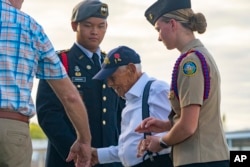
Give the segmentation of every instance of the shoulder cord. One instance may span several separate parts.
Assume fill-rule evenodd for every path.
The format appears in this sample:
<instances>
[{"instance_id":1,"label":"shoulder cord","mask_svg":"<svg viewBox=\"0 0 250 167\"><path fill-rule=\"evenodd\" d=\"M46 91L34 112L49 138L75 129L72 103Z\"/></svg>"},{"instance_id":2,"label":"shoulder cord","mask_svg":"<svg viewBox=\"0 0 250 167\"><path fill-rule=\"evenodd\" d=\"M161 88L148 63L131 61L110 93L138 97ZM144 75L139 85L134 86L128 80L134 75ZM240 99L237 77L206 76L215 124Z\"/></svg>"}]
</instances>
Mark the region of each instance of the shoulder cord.
<instances>
[{"instance_id":1,"label":"shoulder cord","mask_svg":"<svg viewBox=\"0 0 250 167\"><path fill-rule=\"evenodd\" d=\"M61 58L60 56L61 61L64 66L67 73L68 73L69 69L68 62L68 60L66 52L64 52L60 53ZM102 54L101 58L101 62L103 62L103 58L104 59Z\"/></svg>"},{"instance_id":2,"label":"shoulder cord","mask_svg":"<svg viewBox=\"0 0 250 167\"><path fill-rule=\"evenodd\" d=\"M142 118L143 120L148 117L150 116L149 109L148 100L151 83L155 81L154 80L150 80L150 82L149 80L144 88L142 100ZM147 155L148 155L151 161L154 161L153 154L151 151L147 150L147 152L143 157L143 161L144 161ZM144 138L145 140L147 135L151 135L151 132L147 132L149 133L144 133ZM157 153L156 153L157 155L159 154Z\"/></svg>"},{"instance_id":3,"label":"shoulder cord","mask_svg":"<svg viewBox=\"0 0 250 167\"><path fill-rule=\"evenodd\" d=\"M60 54L62 63L64 66L67 73L68 73L69 69L68 65L68 61L67 54L64 52L63 52Z\"/></svg>"},{"instance_id":4,"label":"shoulder cord","mask_svg":"<svg viewBox=\"0 0 250 167\"><path fill-rule=\"evenodd\" d=\"M171 90L173 90L178 100L179 100L177 85L178 73L178 69L181 62L183 58L184 58L190 53L194 52L196 54L200 61L202 66L202 69L204 77L204 91L203 100L207 99L209 95L210 89L210 80L208 68L205 58L202 53L199 52L195 50L191 50L183 54L178 58L176 62L173 70L172 77Z\"/></svg>"}]
</instances>

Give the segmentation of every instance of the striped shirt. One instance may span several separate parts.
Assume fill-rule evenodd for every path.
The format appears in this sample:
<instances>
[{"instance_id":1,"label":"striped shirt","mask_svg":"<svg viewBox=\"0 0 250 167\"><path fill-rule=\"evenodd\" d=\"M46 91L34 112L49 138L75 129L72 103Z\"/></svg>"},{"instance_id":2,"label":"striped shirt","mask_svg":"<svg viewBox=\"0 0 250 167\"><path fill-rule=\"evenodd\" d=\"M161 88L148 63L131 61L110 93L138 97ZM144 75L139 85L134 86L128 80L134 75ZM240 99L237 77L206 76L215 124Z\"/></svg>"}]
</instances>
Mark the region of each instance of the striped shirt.
<instances>
[{"instance_id":1,"label":"striped shirt","mask_svg":"<svg viewBox=\"0 0 250 167\"><path fill-rule=\"evenodd\" d=\"M32 116L35 114L35 110L31 95L31 91L32 89L34 76L41 79L61 79L67 76L65 71L50 41L44 32L42 27L32 18L28 15L13 7L8 0L1 0L0 11L0 61L0 108L9 108L28 116Z\"/></svg>"}]
</instances>

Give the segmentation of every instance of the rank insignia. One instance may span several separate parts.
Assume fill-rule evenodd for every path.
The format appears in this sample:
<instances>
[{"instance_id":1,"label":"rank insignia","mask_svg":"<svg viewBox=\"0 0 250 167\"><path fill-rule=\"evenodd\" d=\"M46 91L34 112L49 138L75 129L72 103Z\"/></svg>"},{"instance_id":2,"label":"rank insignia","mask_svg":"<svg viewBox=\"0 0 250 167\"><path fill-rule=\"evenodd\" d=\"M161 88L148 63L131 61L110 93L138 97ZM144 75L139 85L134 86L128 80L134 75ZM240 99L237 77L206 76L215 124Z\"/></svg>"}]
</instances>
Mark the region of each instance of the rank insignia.
<instances>
[{"instance_id":1,"label":"rank insignia","mask_svg":"<svg viewBox=\"0 0 250 167\"><path fill-rule=\"evenodd\" d=\"M183 66L183 73L187 76L191 76L195 74L197 70L197 68L196 64L192 61L190 61L186 62Z\"/></svg>"},{"instance_id":2,"label":"rank insignia","mask_svg":"<svg viewBox=\"0 0 250 167\"><path fill-rule=\"evenodd\" d=\"M80 60L85 57L83 56L85 55L81 55L77 58Z\"/></svg>"}]
</instances>

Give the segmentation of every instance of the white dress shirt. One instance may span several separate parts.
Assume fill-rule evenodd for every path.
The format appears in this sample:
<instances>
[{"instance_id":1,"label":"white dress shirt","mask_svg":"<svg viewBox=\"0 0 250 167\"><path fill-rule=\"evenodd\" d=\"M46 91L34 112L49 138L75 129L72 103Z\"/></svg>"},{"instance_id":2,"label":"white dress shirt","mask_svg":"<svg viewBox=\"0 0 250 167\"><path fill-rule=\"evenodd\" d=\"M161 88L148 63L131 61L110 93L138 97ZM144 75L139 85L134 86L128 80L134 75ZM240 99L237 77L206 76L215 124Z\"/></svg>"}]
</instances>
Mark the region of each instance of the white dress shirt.
<instances>
[{"instance_id":1,"label":"white dress shirt","mask_svg":"<svg viewBox=\"0 0 250 167\"><path fill-rule=\"evenodd\" d=\"M135 128L141 123L142 119L142 101L143 91L145 86L148 81L154 79L149 77L146 73L144 73L139 79L125 95L126 105L122 112L121 133L119 137L118 146L113 146L102 148L98 148L97 151L98 157L100 164L115 162L121 162L125 166L132 166L140 163L144 160L142 157L138 158L136 157L137 151L137 147L139 143L144 137L142 133L135 132ZM150 116L163 120L167 120L169 114L171 110L170 103L168 99L169 85L163 81L155 80L150 87L150 91L148 101L150 113ZM161 154L165 154L170 152L170 149L165 149L158 153ZM158 133L157 136L161 136L166 133Z\"/></svg>"}]
</instances>

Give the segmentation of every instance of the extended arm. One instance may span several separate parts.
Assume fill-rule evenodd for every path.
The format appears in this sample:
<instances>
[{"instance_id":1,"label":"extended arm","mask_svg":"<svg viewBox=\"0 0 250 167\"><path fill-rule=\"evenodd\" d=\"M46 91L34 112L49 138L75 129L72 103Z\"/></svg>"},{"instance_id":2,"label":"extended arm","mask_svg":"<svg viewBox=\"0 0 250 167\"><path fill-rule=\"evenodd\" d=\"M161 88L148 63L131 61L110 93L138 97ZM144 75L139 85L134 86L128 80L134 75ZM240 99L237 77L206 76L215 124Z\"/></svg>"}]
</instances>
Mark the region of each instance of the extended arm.
<instances>
[{"instance_id":1,"label":"extended arm","mask_svg":"<svg viewBox=\"0 0 250 167\"><path fill-rule=\"evenodd\" d=\"M77 139L75 143L71 148L71 150L67 160L69 161L73 159L74 159L76 163L80 164L85 164L89 165L90 163L91 153L91 149L90 145L91 141L91 136L89 128L89 124L87 114L86 108L83 102L82 101L80 96L74 85L72 83L69 78L63 78L65 79L57 80L48 80L48 82L60 100L63 104L66 112L75 128L77 133Z\"/></svg>"}]
</instances>

